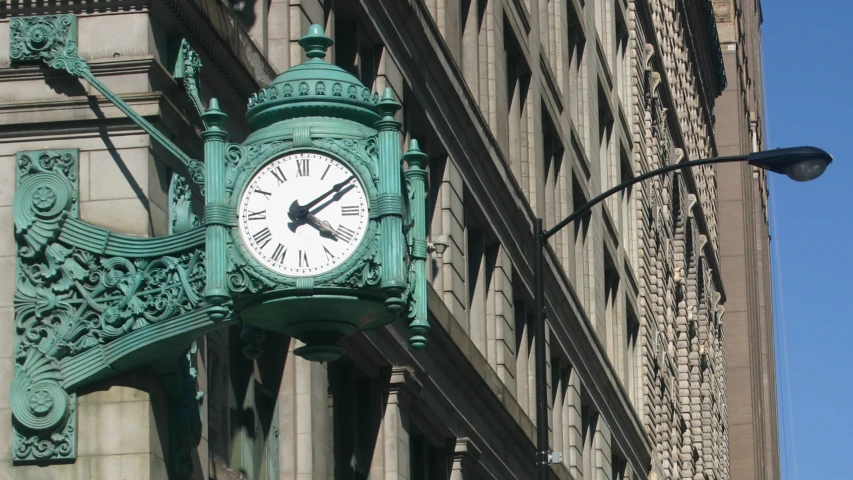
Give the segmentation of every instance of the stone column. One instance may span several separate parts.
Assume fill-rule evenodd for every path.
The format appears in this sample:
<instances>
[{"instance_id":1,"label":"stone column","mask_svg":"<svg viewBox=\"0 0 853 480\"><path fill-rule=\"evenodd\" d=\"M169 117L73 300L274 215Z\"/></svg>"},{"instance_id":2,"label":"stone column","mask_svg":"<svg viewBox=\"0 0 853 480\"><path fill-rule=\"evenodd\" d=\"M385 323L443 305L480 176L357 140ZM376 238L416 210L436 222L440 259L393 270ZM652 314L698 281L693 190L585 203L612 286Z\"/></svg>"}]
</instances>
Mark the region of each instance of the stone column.
<instances>
[{"instance_id":1,"label":"stone column","mask_svg":"<svg viewBox=\"0 0 853 480\"><path fill-rule=\"evenodd\" d=\"M384 414L377 437L370 472L370 478L381 479L395 479L408 480L410 476L410 456L408 422L405 413L404 405L409 404L419 395L422 385L415 376L411 369L404 367L392 367L391 372Z\"/></svg>"},{"instance_id":2,"label":"stone column","mask_svg":"<svg viewBox=\"0 0 853 480\"><path fill-rule=\"evenodd\" d=\"M326 365L315 362L311 362L293 354L293 350L305 345L296 340L292 340L279 392L279 464L281 480L308 480L328 478L333 470L333 444L331 415L328 403L328 375Z\"/></svg>"},{"instance_id":3,"label":"stone column","mask_svg":"<svg viewBox=\"0 0 853 480\"><path fill-rule=\"evenodd\" d=\"M474 478L474 471L481 455L481 450L471 438L457 438L455 444L452 459L452 463L450 475L450 480L461 480Z\"/></svg>"}]
</instances>

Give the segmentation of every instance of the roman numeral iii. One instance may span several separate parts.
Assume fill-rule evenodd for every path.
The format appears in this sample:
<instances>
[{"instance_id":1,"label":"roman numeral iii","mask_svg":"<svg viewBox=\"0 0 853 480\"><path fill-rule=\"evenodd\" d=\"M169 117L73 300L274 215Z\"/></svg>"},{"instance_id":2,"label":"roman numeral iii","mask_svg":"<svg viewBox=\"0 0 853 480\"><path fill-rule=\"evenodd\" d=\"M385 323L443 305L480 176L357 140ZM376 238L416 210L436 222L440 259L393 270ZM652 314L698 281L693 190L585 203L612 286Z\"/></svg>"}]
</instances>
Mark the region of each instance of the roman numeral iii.
<instances>
[{"instance_id":1,"label":"roman numeral iii","mask_svg":"<svg viewBox=\"0 0 853 480\"><path fill-rule=\"evenodd\" d=\"M344 216L358 216L360 212L360 207L356 205L354 206L341 206L341 215Z\"/></svg>"}]
</instances>

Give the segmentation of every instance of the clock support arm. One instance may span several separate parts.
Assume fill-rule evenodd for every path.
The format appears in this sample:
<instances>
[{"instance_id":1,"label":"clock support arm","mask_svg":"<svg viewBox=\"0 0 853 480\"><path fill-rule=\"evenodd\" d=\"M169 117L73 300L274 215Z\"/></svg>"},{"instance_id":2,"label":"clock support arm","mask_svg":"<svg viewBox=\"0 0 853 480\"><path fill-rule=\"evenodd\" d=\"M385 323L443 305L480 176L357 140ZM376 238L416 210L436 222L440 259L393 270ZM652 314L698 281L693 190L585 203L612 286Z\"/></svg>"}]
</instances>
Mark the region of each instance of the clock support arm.
<instances>
[{"instance_id":1,"label":"clock support arm","mask_svg":"<svg viewBox=\"0 0 853 480\"><path fill-rule=\"evenodd\" d=\"M119 96L115 94L94 75L85 59L80 56L77 49L77 20L75 16L67 14L26 17L15 17L10 20L10 61L15 64L41 61L51 68L64 71L76 77L84 79L157 142L164 146L166 150L181 162L194 183L201 185L205 180L204 166L199 161L190 157L165 135L123 101Z\"/></svg>"},{"instance_id":2,"label":"clock support arm","mask_svg":"<svg viewBox=\"0 0 853 480\"><path fill-rule=\"evenodd\" d=\"M408 327L412 336L409 340L411 346L416 349L425 347L427 342L425 334L429 330L427 300L426 263L428 251L426 239L426 201L425 197L427 174L426 168L427 162L427 155L419 149L418 141L413 139L410 143L408 151L403 158L408 166L405 176L410 202L410 210L412 226L409 230L409 243L411 251L410 292L409 323Z\"/></svg>"}]
</instances>

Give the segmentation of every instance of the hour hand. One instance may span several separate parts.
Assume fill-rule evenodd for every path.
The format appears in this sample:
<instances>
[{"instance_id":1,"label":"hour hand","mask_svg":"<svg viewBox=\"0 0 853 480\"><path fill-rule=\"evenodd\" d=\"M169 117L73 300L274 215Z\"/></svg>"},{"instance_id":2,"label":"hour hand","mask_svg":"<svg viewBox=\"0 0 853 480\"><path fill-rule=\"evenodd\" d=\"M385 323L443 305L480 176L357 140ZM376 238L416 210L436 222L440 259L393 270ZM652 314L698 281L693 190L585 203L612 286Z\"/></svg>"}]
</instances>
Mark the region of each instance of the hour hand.
<instances>
[{"instance_id":1,"label":"hour hand","mask_svg":"<svg viewBox=\"0 0 853 480\"><path fill-rule=\"evenodd\" d=\"M311 224L321 232L321 234L326 234L337 242L337 234L335 230L329 222L325 220L321 220L317 218L314 214L308 213L306 217L307 221Z\"/></svg>"}]
</instances>

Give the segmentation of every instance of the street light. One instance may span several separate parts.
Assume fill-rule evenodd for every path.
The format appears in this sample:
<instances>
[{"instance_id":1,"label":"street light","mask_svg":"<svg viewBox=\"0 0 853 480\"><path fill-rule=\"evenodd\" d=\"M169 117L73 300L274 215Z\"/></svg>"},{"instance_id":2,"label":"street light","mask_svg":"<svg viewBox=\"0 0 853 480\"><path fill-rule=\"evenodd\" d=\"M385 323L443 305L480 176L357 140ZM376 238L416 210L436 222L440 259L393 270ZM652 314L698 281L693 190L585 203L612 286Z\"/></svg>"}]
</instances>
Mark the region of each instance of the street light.
<instances>
[{"instance_id":1,"label":"street light","mask_svg":"<svg viewBox=\"0 0 853 480\"><path fill-rule=\"evenodd\" d=\"M541 217L534 220L534 237L535 257L534 272L535 322L536 326L535 347L535 362L537 414L537 467L539 480L549 480L550 463L558 463L561 455L550 451L548 438L546 365L544 332L545 326L545 317L543 271L545 249L548 239L564 227L578 218L605 199L639 182L677 170L685 169L700 165L746 161L751 165L767 170L783 174L796 181L803 182L813 180L822 174L832 160L832 156L823 150L815 147L792 147L752 153L745 155L719 157L689 161L667 166L642 174L612 188L593 198L550 229L544 230Z\"/></svg>"}]
</instances>

